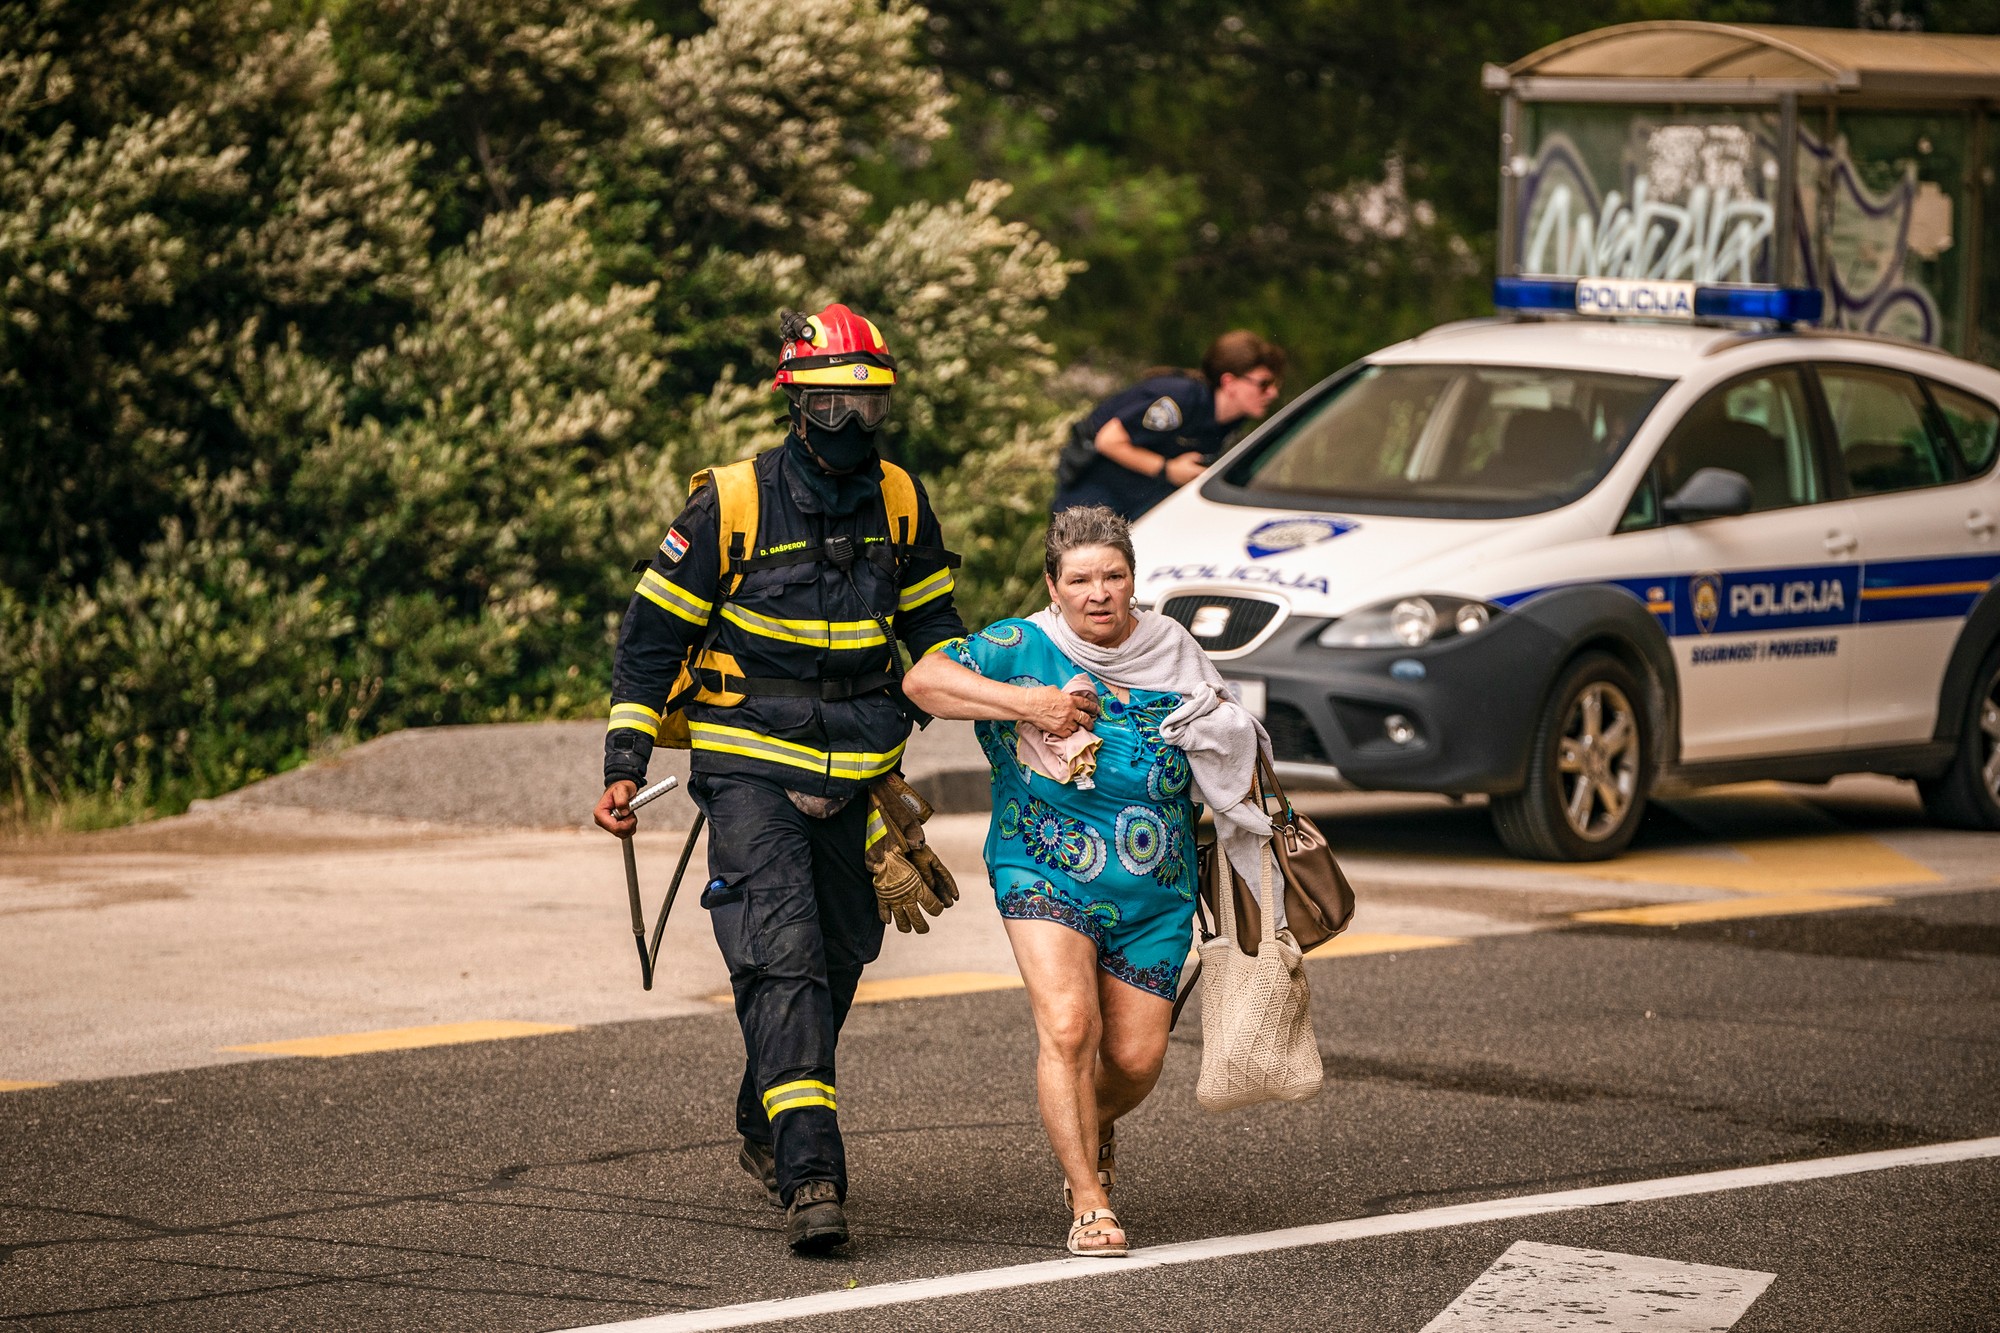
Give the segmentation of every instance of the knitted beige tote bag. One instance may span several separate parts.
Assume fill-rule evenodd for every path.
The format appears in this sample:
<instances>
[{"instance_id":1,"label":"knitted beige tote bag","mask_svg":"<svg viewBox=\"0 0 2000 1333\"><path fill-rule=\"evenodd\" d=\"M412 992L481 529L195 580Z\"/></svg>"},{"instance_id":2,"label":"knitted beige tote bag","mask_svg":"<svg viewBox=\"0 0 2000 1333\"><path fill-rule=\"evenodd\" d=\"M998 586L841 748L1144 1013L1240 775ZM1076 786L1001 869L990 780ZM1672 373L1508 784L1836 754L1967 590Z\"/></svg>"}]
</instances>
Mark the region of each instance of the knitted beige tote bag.
<instances>
[{"instance_id":1,"label":"knitted beige tote bag","mask_svg":"<svg viewBox=\"0 0 2000 1333\"><path fill-rule=\"evenodd\" d=\"M1200 946L1204 1048L1196 1098L1205 1109L1218 1112L1269 1100L1302 1100L1316 1095L1322 1086L1323 1068L1310 1020L1310 997L1301 952L1288 929L1274 931L1275 912L1273 854L1267 841L1260 853L1261 940L1257 956L1246 955L1238 945L1232 892L1217 893L1218 934Z\"/></svg>"}]
</instances>

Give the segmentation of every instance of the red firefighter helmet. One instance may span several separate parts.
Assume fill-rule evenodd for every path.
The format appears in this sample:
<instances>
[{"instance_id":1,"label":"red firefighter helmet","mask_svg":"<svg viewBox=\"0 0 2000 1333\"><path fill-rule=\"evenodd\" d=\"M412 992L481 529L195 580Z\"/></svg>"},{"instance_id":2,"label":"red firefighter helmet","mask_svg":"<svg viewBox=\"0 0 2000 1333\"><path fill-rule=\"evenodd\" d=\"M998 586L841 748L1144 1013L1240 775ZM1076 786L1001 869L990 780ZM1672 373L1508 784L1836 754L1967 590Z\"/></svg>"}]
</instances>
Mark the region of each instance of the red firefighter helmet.
<instances>
[{"instance_id":1,"label":"red firefighter helmet","mask_svg":"<svg viewBox=\"0 0 2000 1333\"><path fill-rule=\"evenodd\" d=\"M877 325L837 302L811 317L787 311L781 318L781 356L773 387L806 386L886 389L896 383L896 365Z\"/></svg>"}]
</instances>

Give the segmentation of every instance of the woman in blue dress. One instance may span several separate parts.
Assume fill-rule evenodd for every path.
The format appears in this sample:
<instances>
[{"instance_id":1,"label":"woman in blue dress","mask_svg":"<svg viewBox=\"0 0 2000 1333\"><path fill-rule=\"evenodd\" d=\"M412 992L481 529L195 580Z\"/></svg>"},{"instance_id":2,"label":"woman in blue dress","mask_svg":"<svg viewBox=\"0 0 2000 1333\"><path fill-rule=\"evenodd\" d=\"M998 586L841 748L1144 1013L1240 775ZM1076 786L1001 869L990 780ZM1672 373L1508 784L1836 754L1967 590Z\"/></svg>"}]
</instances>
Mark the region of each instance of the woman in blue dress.
<instances>
[{"instance_id":1,"label":"woman in blue dress","mask_svg":"<svg viewBox=\"0 0 2000 1333\"><path fill-rule=\"evenodd\" d=\"M1195 809L1187 754L1161 739L1160 723L1183 702L1180 694L1108 686L1065 655L1042 623L1100 649L1115 649L1133 634L1133 553L1125 522L1100 506L1057 513L1047 537L1045 568L1055 616L1003 620L922 659L905 680L911 701L940 717L972 718L992 771L994 803L985 854L998 904L1031 1002L1039 1039L1037 1083L1043 1121L1064 1174L1073 1217L1068 1249L1077 1254L1123 1255L1128 1243L1105 1193L1115 1180L1114 1124L1151 1092L1161 1069L1180 972L1190 949L1195 892ZM1100 742L1080 773L1047 774L1049 752L1076 749L1046 742L1073 736L1081 726Z\"/></svg>"}]
</instances>

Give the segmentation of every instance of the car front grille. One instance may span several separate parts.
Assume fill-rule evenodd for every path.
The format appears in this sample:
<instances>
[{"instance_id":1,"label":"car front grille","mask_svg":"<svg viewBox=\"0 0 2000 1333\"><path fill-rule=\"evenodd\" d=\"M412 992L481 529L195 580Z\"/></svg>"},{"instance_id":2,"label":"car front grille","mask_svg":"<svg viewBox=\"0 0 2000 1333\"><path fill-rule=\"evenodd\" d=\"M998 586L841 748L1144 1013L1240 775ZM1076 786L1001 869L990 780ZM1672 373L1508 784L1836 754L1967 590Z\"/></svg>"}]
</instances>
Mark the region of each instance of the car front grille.
<instances>
[{"instance_id":1,"label":"car front grille","mask_svg":"<svg viewBox=\"0 0 2000 1333\"><path fill-rule=\"evenodd\" d=\"M1225 652L1240 648L1252 641L1272 623L1282 610L1278 603L1264 598L1194 594L1170 597L1161 605L1162 612L1189 628L1202 648L1210 652Z\"/></svg>"},{"instance_id":2,"label":"car front grille","mask_svg":"<svg viewBox=\"0 0 2000 1333\"><path fill-rule=\"evenodd\" d=\"M1271 740L1275 760L1283 762L1296 762L1326 765L1332 763L1315 730L1303 711L1291 704L1273 700L1268 706L1264 723Z\"/></svg>"}]
</instances>

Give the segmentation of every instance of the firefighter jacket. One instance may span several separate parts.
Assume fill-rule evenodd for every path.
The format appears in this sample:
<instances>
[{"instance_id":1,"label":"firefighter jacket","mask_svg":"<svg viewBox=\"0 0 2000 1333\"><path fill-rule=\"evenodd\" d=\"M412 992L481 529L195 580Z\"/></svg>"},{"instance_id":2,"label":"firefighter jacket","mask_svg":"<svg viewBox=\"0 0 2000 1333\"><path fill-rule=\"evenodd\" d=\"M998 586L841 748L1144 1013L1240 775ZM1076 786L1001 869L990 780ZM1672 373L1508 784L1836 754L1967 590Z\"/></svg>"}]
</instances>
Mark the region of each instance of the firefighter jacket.
<instances>
[{"instance_id":1,"label":"firefighter jacket","mask_svg":"<svg viewBox=\"0 0 2000 1333\"><path fill-rule=\"evenodd\" d=\"M806 795L844 797L898 766L910 728L898 690L899 660L884 625L918 657L966 632L953 603L954 579L937 520L919 484L915 532L891 534L885 505L871 502L847 517L829 513L797 477L783 447L754 459L757 496L754 547L738 550L724 574L717 485L698 488L646 565L622 623L614 663L611 718L606 741L605 780L641 782L685 661L699 694L683 694L692 772L759 776ZM852 551L845 571L828 554Z\"/></svg>"}]
</instances>

